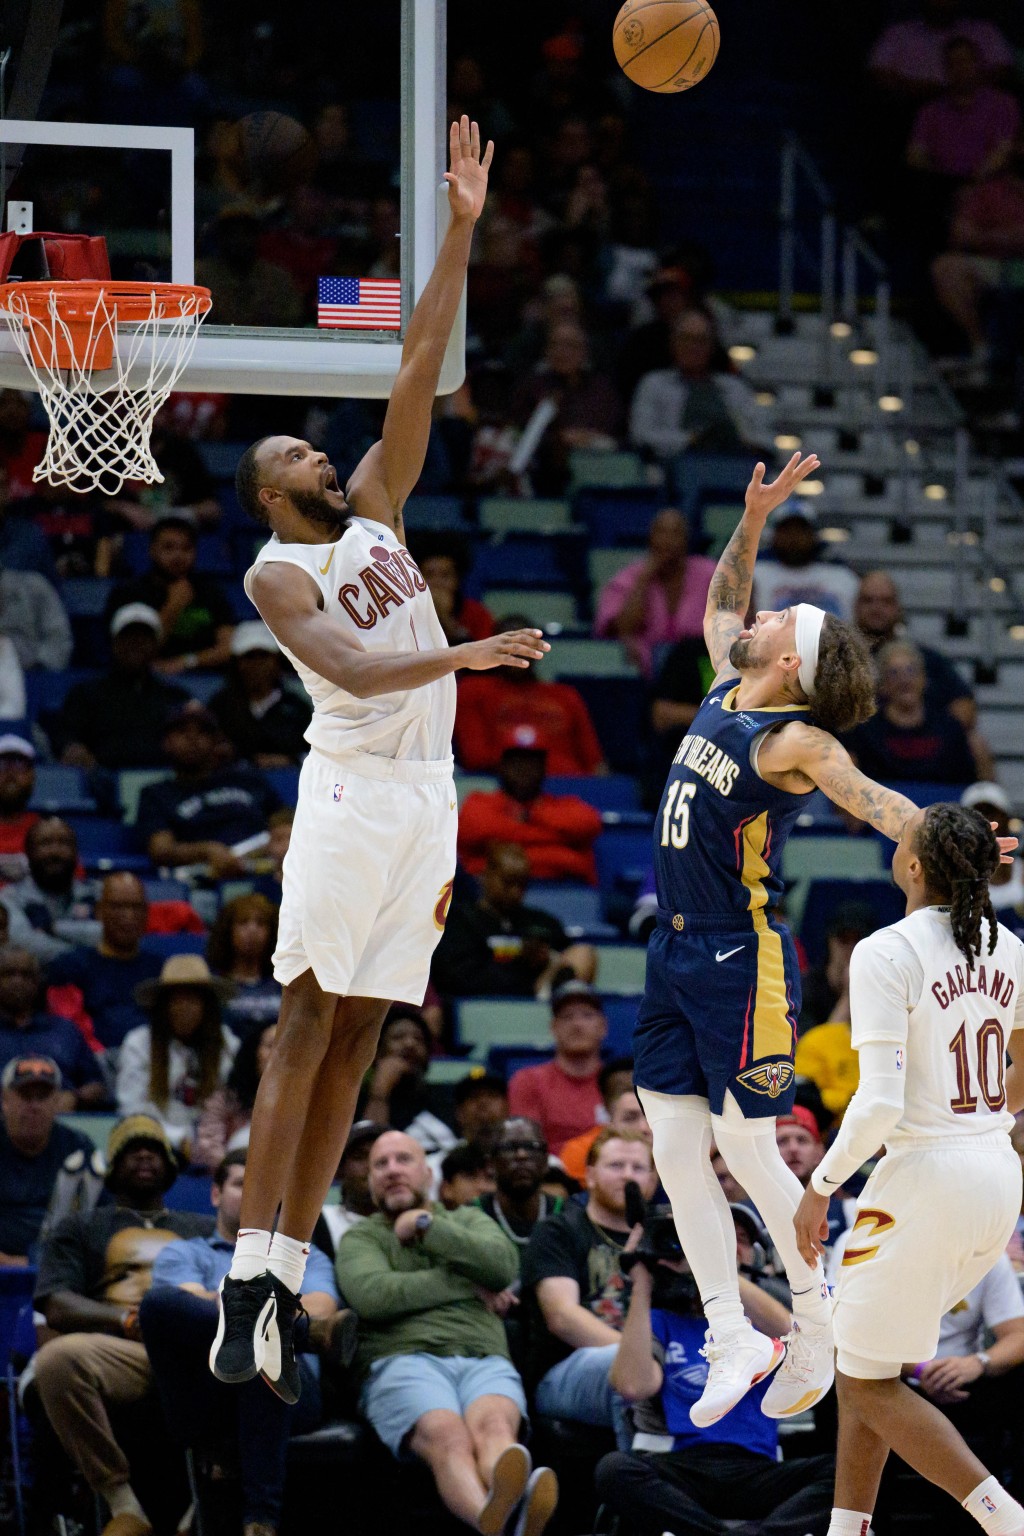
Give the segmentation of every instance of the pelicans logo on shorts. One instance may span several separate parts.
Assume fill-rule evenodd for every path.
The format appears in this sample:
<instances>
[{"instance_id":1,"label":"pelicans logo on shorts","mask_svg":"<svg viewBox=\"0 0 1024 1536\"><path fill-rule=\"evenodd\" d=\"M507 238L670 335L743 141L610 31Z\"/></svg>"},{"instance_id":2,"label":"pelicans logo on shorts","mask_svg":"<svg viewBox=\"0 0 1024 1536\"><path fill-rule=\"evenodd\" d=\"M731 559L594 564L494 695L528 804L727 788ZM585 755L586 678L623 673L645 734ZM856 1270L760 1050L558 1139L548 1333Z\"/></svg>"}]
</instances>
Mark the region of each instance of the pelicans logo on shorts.
<instances>
[{"instance_id":1,"label":"pelicans logo on shorts","mask_svg":"<svg viewBox=\"0 0 1024 1536\"><path fill-rule=\"evenodd\" d=\"M440 890L433 914L434 924L439 931L443 931L451 903L453 891L453 880L449 880Z\"/></svg>"},{"instance_id":2,"label":"pelicans logo on shorts","mask_svg":"<svg viewBox=\"0 0 1024 1536\"><path fill-rule=\"evenodd\" d=\"M852 1228L851 1236L865 1228L864 1235L870 1237L882 1234L895 1226L895 1219L891 1214L878 1209L866 1209L859 1212ZM842 1262L842 1268L866 1262L878 1253L878 1243L870 1246L862 1247L847 1246Z\"/></svg>"},{"instance_id":3,"label":"pelicans logo on shorts","mask_svg":"<svg viewBox=\"0 0 1024 1536\"><path fill-rule=\"evenodd\" d=\"M795 1074L794 1068L791 1062L783 1060L770 1062L749 1068L737 1075L736 1081L753 1092L773 1099L779 1097L792 1084Z\"/></svg>"}]
</instances>

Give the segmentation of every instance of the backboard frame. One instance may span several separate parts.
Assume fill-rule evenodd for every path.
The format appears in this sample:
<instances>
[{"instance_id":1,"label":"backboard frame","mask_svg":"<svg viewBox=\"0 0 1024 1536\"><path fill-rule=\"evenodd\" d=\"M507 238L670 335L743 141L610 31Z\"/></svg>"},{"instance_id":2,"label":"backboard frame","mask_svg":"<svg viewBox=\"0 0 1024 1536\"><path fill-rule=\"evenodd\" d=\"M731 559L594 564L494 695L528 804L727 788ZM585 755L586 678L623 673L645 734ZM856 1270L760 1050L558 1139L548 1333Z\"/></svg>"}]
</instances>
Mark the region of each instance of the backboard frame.
<instances>
[{"instance_id":1,"label":"backboard frame","mask_svg":"<svg viewBox=\"0 0 1024 1536\"><path fill-rule=\"evenodd\" d=\"M400 332L325 332L317 329L218 327L215 307L199 335L193 356L177 389L213 392L379 398L388 397L400 364L402 340L413 307L428 280L450 218L443 172L446 167L446 0L401 0L401 164L400 193L402 325ZM0 143L167 151L171 158L171 281L194 283L195 216L193 174L195 145L193 129L0 119ZM442 367L438 394L453 393L465 378L465 291ZM0 386L32 389L32 381L5 327L0 327Z\"/></svg>"}]
</instances>

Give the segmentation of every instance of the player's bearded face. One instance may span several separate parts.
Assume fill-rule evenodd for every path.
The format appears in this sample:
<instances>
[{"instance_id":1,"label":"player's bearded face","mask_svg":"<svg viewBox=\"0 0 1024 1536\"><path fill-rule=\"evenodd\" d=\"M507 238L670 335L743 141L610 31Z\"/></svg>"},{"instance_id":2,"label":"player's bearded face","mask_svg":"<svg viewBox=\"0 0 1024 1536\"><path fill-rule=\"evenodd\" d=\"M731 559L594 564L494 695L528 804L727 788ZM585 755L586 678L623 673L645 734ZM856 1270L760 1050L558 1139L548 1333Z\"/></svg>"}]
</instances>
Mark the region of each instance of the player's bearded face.
<instances>
[{"instance_id":1,"label":"player's bearded face","mask_svg":"<svg viewBox=\"0 0 1024 1536\"><path fill-rule=\"evenodd\" d=\"M304 518L332 532L338 532L347 520L347 509L340 509L328 499L324 492L294 489L289 492L289 498L295 508Z\"/></svg>"},{"instance_id":2,"label":"player's bearded face","mask_svg":"<svg viewBox=\"0 0 1024 1536\"><path fill-rule=\"evenodd\" d=\"M770 665L771 659L768 646L757 635L743 639L737 638L731 645L728 658L731 666L742 674L764 670Z\"/></svg>"}]
</instances>

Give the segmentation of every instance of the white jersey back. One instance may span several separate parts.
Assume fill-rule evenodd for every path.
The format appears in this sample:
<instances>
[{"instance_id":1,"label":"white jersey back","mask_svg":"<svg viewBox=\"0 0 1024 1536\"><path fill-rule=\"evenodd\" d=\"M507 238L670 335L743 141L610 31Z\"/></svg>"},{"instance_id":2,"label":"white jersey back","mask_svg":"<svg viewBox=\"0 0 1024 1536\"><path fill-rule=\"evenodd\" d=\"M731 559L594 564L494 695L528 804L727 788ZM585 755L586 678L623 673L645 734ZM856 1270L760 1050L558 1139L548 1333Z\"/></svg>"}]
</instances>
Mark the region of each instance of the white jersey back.
<instances>
[{"instance_id":1,"label":"white jersey back","mask_svg":"<svg viewBox=\"0 0 1024 1536\"><path fill-rule=\"evenodd\" d=\"M853 953L850 971L851 1031L855 1049L868 1042L892 1042L897 1049L897 1064L905 1073L904 1113L886 1143L892 1149L916 1140L990 1134L1014 1125L1004 1103L1005 1048L1011 1032L1024 1027L1024 944L1000 924L995 951L988 955L988 922L982 922L982 953L969 968L953 938L948 908L926 907L860 941Z\"/></svg>"},{"instance_id":2,"label":"white jersey back","mask_svg":"<svg viewBox=\"0 0 1024 1536\"><path fill-rule=\"evenodd\" d=\"M353 517L339 539L322 545L282 544L274 535L260 551L243 584L251 600L253 576L268 562L282 562L298 566L312 577L321 592L325 614L345 629L355 645L368 652L405 653L446 648L447 643L428 588L413 559L391 530L375 521ZM453 674L422 687L363 699L355 697L309 668L283 646L315 708L306 736L310 745L332 755L361 751L397 759L440 761L450 759L457 690Z\"/></svg>"}]
</instances>

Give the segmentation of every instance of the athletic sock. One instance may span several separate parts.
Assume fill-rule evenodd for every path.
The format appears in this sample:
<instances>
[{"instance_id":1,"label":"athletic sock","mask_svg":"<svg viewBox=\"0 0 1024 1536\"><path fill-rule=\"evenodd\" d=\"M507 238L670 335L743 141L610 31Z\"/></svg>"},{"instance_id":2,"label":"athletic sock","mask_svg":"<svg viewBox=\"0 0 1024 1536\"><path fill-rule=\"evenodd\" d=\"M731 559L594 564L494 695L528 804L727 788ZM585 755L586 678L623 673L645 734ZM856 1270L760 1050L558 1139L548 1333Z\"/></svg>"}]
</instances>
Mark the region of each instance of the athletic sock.
<instances>
[{"instance_id":1,"label":"athletic sock","mask_svg":"<svg viewBox=\"0 0 1024 1536\"><path fill-rule=\"evenodd\" d=\"M1024 1508L1008 1493L995 1476L990 1475L972 1491L962 1503L962 1507L981 1526L988 1536L1020 1536L1024 1529Z\"/></svg>"},{"instance_id":2,"label":"athletic sock","mask_svg":"<svg viewBox=\"0 0 1024 1536\"><path fill-rule=\"evenodd\" d=\"M297 1295L301 1294L307 1259L310 1251L310 1245L286 1236L276 1231L270 1244L269 1257L266 1268L291 1291Z\"/></svg>"},{"instance_id":3,"label":"athletic sock","mask_svg":"<svg viewBox=\"0 0 1024 1536\"><path fill-rule=\"evenodd\" d=\"M124 1484L108 1491L103 1494L113 1517L121 1515L130 1515L148 1524L148 1520L140 1503L130 1485Z\"/></svg>"},{"instance_id":4,"label":"athletic sock","mask_svg":"<svg viewBox=\"0 0 1024 1536\"><path fill-rule=\"evenodd\" d=\"M745 1315L739 1297L727 1293L721 1297L704 1303L704 1311L713 1339L717 1342L721 1342L731 1335L743 1332L751 1326Z\"/></svg>"},{"instance_id":5,"label":"athletic sock","mask_svg":"<svg viewBox=\"0 0 1024 1536\"><path fill-rule=\"evenodd\" d=\"M830 1525L826 1536L870 1536L871 1522L871 1514L838 1508L833 1508Z\"/></svg>"},{"instance_id":6,"label":"athletic sock","mask_svg":"<svg viewBox=\"0 0 1024 1536\"><path fill-rule=\"evenodd\" d=\"M791 1290L792 1310L797 1320L817 1325L826 1324L831 1320L833 1304L830 1292L825 1281L823 1269L819 1260L820 1279L816 1278L815 1283L805 1290Z\"/></svg>"},{"instance_id":7,"label":"athletic sock","mask_svg":"<svg viewBox=\"0 0 1024 1536\"><path fill-rule=\"evenodd\" d=\"M241 1229L238 1235L229 1275L232 1280L250 1281L268 1270L271 1241L271 1233L264 1229Z\"/></svg>"}]
</instances>

